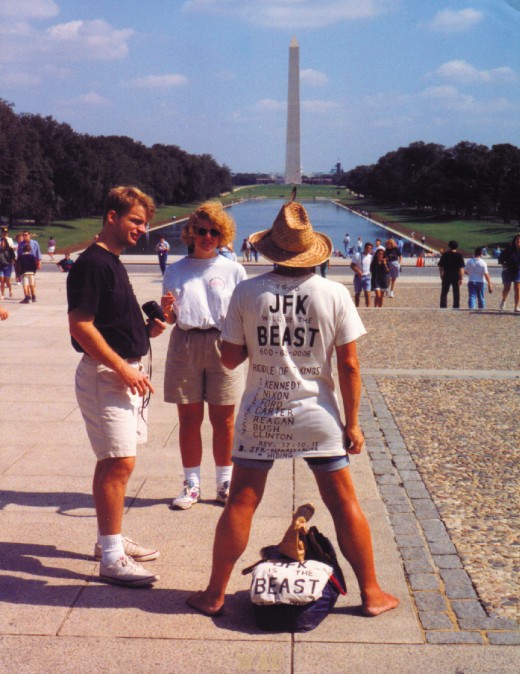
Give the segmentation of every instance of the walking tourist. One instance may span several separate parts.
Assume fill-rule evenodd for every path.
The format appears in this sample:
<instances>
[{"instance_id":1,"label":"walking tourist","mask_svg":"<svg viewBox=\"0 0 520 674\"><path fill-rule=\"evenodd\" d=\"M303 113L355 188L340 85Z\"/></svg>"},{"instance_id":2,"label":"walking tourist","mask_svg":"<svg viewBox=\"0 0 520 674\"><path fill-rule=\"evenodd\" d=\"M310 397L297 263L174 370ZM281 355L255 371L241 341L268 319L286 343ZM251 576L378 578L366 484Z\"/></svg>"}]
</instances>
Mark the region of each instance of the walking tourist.
<instances>
[{"instance_id":1,"label":"walking tourist","mask_svg":"<svg viewBox=\"0 0 520 674\"><path fill-rule=\"evenodd\" d=\"M492 293L492 285L486 262L482 258L482 247L477 247L474 252L474 256L467 262L464 273L468 276L468 305L469 309L475 309L477 304L479 309L484 309L486 305L485 302L485 287L484 280L486 281L489 293Z\"/></svg>"},{"instance_id":2,"label":"walking tourist","mask_svg":"<svg viewBox=\"0 0 520 674\"><path fill-rule=\"evenodd\" d=\"M394 298L394 294L396 282L397 279L400 275L402 260L402 255L398 245L392 237L385 242L385 253L390 275L390 281L389 288L387 293L389 298Z\"/></svg>"},{"instance_id":3,"label":"walking tourist","mask_svg":"<svg viewBox=\"0 0 520 674\"><path fill-rule=\"evenodd\" d=\"M458 250L458 242L454 240L450 240L448 244L449 250L442 254L438 264L441 281L441 285L440 308L447 308L447 297L451 287L453 296L453 308L457 310L460 306L460 287L463 281L463 270L465 265L463 256Z\"/></svg>"},{"instance_id":4,"label":"walking tourist","mask_svg":"<svg viewBox=\"0 0 520 674\"><path fill-rule=\"evenodd\" d=\"M161 235L159 241L156 246L155 250L157 254L160 268L162 275L164 275L167 263L168 256L170 249L170 245L166 240L164 235Z\"/></svg>"},{"instance_id":5,"label":"walking tourist","mask_svg":"<svg viewBox=\"0 0 520 674\"><path fill-rule=\"evenodd\" d=\"M13 297L11 282L11 277L15 260L15 254L14 249L10 247L6 238L0 238L0 300L4 300L5 287L8 289L10 299Z\"/></svg>"},{"instance_id":6,"label":"walking tourist","mask_svg":"<svg viewBox=\"0 0 520 674\"><path fill-rule=\"evenodd\" d=\"M506 308L506 301L512 285L514 285L514 308L515 312L520 312L520 233L513 237L511 244L506 247L499 255L498 260L503 267L502 276L503 289L502 296L502 300L500 304L500 309L503 310Z\"/></svg>"},{"instance_id":7,"label":"walking tourist","mask_svg":"<svg viewBox=\"0 0 520 674\"><path fill-rule=\"evenodd\" d=\"M388 290L390 273L385 256L385 249L382 247L377 248L370 265L371 283L371 289L375 294L374 306L380 309L383 305L383 299L385 294Z\"/></svg>"},{"instance_id":8,"label":"walking tourist","mask_svg":"<svg viewBox=\"0 0 520 674\"><path fill-rule=\"evenodd\" d=\"M370 267L373 257L373 244L370 242L366 242L362 253L356 253L352 258L350 267L354 272L354 282L355 306L359 307L361 293L364 292L365 303L366 307L370 307L371 274Z\"/></svg>"}]
</instances>

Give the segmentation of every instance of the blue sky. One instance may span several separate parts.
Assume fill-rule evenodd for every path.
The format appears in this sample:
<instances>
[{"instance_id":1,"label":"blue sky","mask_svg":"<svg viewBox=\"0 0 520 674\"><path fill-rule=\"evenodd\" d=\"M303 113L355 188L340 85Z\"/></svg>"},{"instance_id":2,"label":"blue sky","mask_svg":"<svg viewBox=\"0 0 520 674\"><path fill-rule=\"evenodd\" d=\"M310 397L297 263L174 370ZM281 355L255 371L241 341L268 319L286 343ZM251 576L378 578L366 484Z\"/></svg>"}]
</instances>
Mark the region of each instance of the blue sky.
<instances>
[{"instance_id":1,"label":"blue sky","mask_svg":"<svg viewBox=\"0 0 520 674\"><path fill-rule=\"evenodd\" d=\"M488 145L508 142L520 147L520 0L427 0L149 0L2 0L0 7L0 96L13 104L15 111L49 115L84 134L128 136L149 145L156 143L174 144L193 154L209 154L233 171L284 171L288 51L293 34L300 44L302 163L305 172L329 171L339 160L345 169L374 162L385 153L418 140L452 146L463 139Z\"/></svg>"}]
</instances>

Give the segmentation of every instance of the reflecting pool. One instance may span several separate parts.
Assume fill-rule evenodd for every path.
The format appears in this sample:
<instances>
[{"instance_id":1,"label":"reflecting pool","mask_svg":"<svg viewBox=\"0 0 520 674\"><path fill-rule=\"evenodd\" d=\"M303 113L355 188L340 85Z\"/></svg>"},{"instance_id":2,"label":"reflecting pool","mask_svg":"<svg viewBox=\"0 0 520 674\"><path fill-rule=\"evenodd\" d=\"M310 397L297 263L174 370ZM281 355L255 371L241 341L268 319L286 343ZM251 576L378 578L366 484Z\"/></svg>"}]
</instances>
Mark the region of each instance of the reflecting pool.
<instances>
[{"instance_id":1,"label":"reflecting pool","mask_svg":"<svg viewBox=\"0 0 520 674\"><path fill-rule=\"evenodd\" d=\"M350 237L350 242L353 246L360 235L363 241L373 241L378 237L384 239L386 235L385 229L352 212L330 201L324 200L302 200L314 229L327 235L331 238L334 248L344 252L343 241L347 232ZM229 211L236 223L237 233L234 246L236 251L240 250L241 242L251 234L257 231L270 228L285 201L281 199L253 199L231 206ZM161 235L165 236L170 245L172 254L186 254L186 248L180 238L183 221L179 221L152 231L141 237L137 246L125 253L144 254L154 253L156 245Z\"/></svg>"}]
</instances>

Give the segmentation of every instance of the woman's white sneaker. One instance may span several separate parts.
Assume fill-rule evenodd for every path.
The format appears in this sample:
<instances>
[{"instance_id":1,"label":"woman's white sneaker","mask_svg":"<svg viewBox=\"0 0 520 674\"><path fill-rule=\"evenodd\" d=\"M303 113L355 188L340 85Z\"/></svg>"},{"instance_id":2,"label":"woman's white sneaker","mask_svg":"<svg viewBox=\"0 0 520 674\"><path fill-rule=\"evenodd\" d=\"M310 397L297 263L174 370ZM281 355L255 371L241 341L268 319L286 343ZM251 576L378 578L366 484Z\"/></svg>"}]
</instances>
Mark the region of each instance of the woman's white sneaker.
<instances>
[{"instance_id":1,"label":"woman's white sneaker","mask_svg":"<svg viewBox=\"0 0 520 674\"><path fill-rule=\"evenodd\" d=\"M131 558L125 555L110 565L104 565L101 561L99 577L101 581L131 587L142 587L151 585L159 579L158 575L149 573L146 569Z\"/></svg>"}]
</instances>

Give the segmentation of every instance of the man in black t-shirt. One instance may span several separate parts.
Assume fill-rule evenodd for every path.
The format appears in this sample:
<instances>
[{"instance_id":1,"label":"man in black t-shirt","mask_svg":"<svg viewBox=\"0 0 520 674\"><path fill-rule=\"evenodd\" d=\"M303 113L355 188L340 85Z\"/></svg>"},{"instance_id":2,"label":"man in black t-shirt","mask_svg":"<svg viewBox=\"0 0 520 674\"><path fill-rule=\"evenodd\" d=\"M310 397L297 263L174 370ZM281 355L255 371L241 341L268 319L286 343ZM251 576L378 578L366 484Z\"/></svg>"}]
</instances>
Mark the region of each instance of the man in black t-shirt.
<instances>
[{"instance_id":1,"label":"man in black t-shirt","mask_svg":"<svg viewBox=\"0 0 520 674\"><path fill-rule=\"evenodd\" d=\"M464 259L461 253L457 251L458 247L458 241L452 240L448 243L450 250L442 254L438 264L441 282L440 308L447 308L447 295L451 286L453 293L453 308L458 309L460 305L460 287L463 281L463 270L465 266Z\"/></svg>"},{"instance_id":2,"label":"man in black t-shirt","mask_svg":"<svg viewBox=\"0 0 520 674\"><path fill-rule=\"evenodd\" d=\"M147 374L142 371L141 358L148 353L149 339L162 333L167 325L157 319L152 322L145 323L126 271L119 257L126 247L135 245L155 211L153 199L134 187L118 187L111 190L105 203L102 231L97 241L81 254L69 273L67 283L69 324L73 347L84 355L76 370L76 395L97 460L93 483L93 493L98 525L98 540L94 549L95 557L100 559L100 580L128 586L140 586L153 584L159 578L138 563L155 559L160 555L156 550L143 547L122 535L122 521L126 486L134 468L137 442L146 441L146 424L143 401L154 390Z\"/></svg>"}]
</instances>

